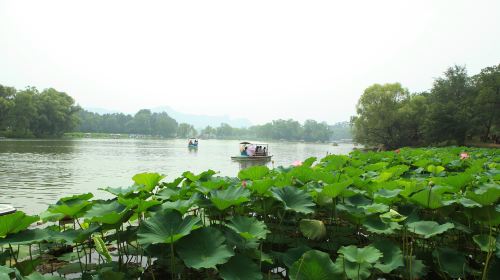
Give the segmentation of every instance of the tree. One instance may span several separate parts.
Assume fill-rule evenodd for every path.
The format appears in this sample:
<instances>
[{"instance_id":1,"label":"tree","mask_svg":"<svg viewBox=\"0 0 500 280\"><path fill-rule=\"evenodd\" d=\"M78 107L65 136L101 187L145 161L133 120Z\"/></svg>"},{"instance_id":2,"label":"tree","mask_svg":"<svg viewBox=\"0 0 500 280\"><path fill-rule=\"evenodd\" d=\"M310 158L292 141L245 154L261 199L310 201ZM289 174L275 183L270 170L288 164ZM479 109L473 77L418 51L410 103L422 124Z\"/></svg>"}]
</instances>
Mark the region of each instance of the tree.
<instances>
[{"instance_id":1,"label":"tree","mask_svg":"<svg viewBox=\"0 0 500 280\"><path fill-rule=\"evenodd\" d=\"M64 132L73 130L77 122L77 117L76 113L81 109L75 105L74 99L70 96L63 92L59 92L52 88L49 88L36 95L36 105L38 114L36 124L31 128L34 134L39 137L42 136L61 136Z\"/></svg>"},{"instance_id":2,"label":"tree","mask_svg":"<svg viewBox=\"0 0 500 280\"><path fill-rule=\"evenodd\" d=\"M197 133L196 129L192 125L185 123L180 123L177 129L177 137L183 138L196 137Z\"/></svg>"},{"instance_id":3,"label":"tree","mask_svg":"<svg viewBox=\"0 0 500 280\"><path fill-rule=\"evenodd\" d=\"M29 87L22 91L17 92L13 100L14 104L9 112L9 119L11 130L13 136L22 137L30 137L34 136L32 130L36 125L38 114L38 109L36 105L36 96L38 93L37 89L33 87Z\"/></svg>"},{"instance_id":4,"label":"tree","mask_svg":"<svg viewBox=\"0 0 500 280\"><path fill-rule=\"evenodd\" d=\"M16 93L16 89L12 87L7 87L0 85L0 131L1 131L7 128L8 123L8 119L9 113L13 106L14 106L14 102L13 100Z\"/></svg>"},{"instance_id":5,"label":"tree","mask_svg":"<svg viewBox=\"0 0 500 280\"><path fill-rule=\"evenodd\" d=\"M353 117L352 121L354 128L354 137L356 141L365 144L375 145L382 144L387 148L399 147L404 140L405 135L401 119L401 114L400 110L410 97L409 91L398 83L391 84L375 84L367 88L359 100L356 108L357 116Z\"/></svg>"},{"instance_id":6,"label":"tree","mask_svg":"<svg viewBox=\"0 0 500 280\"><path fill-rule=\"evenodd\" d=\"M473 82L477 93L473 103L473 121L477 131L482 141L484 142L491 138L493 135L497 136L500 132L500 64L482 69L480 73L472 77Z\"/></svg>"},{"instance_id":7,"label":"tree","mask_svg":"<svg viewBox=\"0 0 500 280\"><path fill-rule=\"evenodd\" d=\"M471 78L467 74L465 67L459 66L449 67L444 76L436 79L428 97L428 106L427 117L424 123L424 135L428 143L438 143L452 141L456 144L461 145L465 144L466 138L472 125L472 104L474 100L475 92Z\"/></svg>"}]
</instances>

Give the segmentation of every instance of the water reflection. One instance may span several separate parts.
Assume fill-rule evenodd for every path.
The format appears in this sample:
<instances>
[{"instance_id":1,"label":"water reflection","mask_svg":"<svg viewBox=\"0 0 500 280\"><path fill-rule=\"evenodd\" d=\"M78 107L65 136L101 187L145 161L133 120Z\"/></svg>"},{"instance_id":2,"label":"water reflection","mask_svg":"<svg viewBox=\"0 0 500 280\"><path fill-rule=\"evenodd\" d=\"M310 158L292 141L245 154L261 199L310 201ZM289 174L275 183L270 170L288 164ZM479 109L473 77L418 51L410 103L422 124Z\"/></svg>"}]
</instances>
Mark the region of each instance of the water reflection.
<instances>
[{"instance_id":1,"label":"water reflection","mask_svg":"<svg viewBox=\"0 0 500 280\"><path fill-rule=\"evenodd\" d=\"M287 166L296 160L301 160L313 156L320 158L329 153L347 154L354 146L344 144L337 147L321 144L289 143L269 143L273 156L273 161L263 162L234 162L229 158L237 154L239 141L225 140L202 140L198 149L187 149L185 140L149 140L127 139L83 139L81 140L0 140L0 203L12 204L22 210L33 213L45 210L48 204L53 203L62 196L92 191L99 198L105 197L106 193L96 189L109 186L118 187L130 186L132 175L142 172L159 172L167 175L166 180L172 180L187 170L196 174L209 169L215 170L222 176L236 176L239 170L256 164L265 164L270 168L281 165Z\"/></svg>"}]
</instances>

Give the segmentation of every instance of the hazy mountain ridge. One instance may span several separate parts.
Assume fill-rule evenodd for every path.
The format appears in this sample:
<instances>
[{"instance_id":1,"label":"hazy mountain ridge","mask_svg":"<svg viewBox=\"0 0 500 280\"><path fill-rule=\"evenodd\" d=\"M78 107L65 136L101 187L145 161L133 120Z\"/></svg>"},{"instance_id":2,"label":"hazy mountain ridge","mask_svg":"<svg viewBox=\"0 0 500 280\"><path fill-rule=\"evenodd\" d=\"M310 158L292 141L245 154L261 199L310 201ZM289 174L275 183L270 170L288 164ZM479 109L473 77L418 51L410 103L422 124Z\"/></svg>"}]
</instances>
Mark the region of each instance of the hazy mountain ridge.
<instances>
[{"instance_id":1,"label":"hazy mountain ridge","mask_svg":"<svg viewBox=\"0 0 500 280\"><path fill-rule=\"evenodd\" d=\"M214 115L216 116L206 115L189 114L187 113L179 112L170 107L166 106L162 106L160 107L152 108L151 111L160 113L161 112L165 112L179 123L187 123L193 125L197 129L205 128L207 126L218 127L222 123L228 124L233 127L239 128L248 127L253 124L247 119L243 118L232 118L226 115Z\"/></svg>"}]
</instances>

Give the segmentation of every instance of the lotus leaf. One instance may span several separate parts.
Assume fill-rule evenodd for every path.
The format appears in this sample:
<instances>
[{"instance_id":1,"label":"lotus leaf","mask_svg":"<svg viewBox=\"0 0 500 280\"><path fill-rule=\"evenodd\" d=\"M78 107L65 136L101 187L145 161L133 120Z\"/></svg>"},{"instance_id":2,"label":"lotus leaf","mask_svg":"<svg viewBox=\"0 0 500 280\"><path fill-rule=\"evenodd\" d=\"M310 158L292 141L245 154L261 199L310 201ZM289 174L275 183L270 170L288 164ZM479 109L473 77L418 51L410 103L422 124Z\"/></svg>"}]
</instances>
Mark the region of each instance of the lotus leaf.
<instances>
[{"instance_id":1,"label":"lotus leaf","mask_svg":"<svg viewBox=\"0 0 500 280\"><path fill-rule=\"evenodd\" d=\"M30 216L21 211L18 211L13 213L1 216L0 217L0 239L6 236L9 234L13 234L23 230L29 227L33 223L39 220L39 216Z\"/></svg>"},{"instance_id":2,"label":"lotus leaf","mask_svg":"<svg viewBox=\"0 0 500 280\"><path fill-rule=\"evenodd\" d=\"M368 246L361 248L352 245L345 247L341 247L338 251L338 253L343 255L346 260L352 262L359 264L366 263L374 263L378 261L382 257L382 253L379 250L372 246Z\"/></svg>"},{"instance_id":3,"label":"lotus leaf","mask_svg":"<svg viewBox=\"0 0 500 280\"><path fill-rule=\"evenodd\" d=\"M232 206L238 205L249 200L250 192L246 189L234 187L229 187L228 189L222 190L215 190L210 193L210 199L213 204L220 210L224 210Z\"/></svg>"},{"instance_id":4,"label":"lotus leaf","mask_svg":"<svg viewBox=\"0 0 500 280\"><path fill-rule=\"evenodd\" d=\"M396 269L400 267L404 266L402 252L400 248L396 245L390 241L386 240L381 240L372 244L372 246L379 250L383 255L381 259L373 266L376 268L385 273L390 273Z\"/></svg>"},{"instance_id":5,"label":"lotus leaf","mask_svg":"<svg viewBox=\"0 0 500 280\"><path fill-rule=\"evenodd\" d=\"M137 234L139 243L144 244L171 243L187 235L192 231L200 227L200 218L193 216L187 216L183 218L179 212L169 210L165 210L159 212L142 222Z\"/></svg>"},{"instance_id":6,"label":"lotus leaf","mask_svg":"<svg viewBox=\"0 0 500 280\"><path fill-rule=\"evenodd\" d=\"M141 174L137 174L132 178L135 183L136 184L144 187L142 189L148 192L151 192L159 183L162 179L166 177L166 176L158 174L159 173L139 173Z\"/></svg>"},{"instance_id":7,"label":"lotus leaf","mask_svg":"<svg viewBox=\"0 0 500 280\"><path fill-rule=\"evenodd\" d=\"M257 165L258 166L254 166L241 170L238 174L238 178L241 180L256 180L261 179L269 173L269 168L265 166L261 166Z\"/></svg>"},{"instance_id":8,"label":"lotus leaf","mask_svg":"<svg viewBox=\"0 0 500 280\"><path fill-rule=\"evenodd\" d=\"M312 208L314 204L310 195L306 192L302 190L295 187L288 186L283 188L272 188L273 196L284 204L286 210L289 210L306 214L313 212Z\"/></svg>"},{"instance_id":9,"label":"lotus leaf","mask_svg":"<svg viewBox=\"0 0 500 280\"><path fill-rule=\"evenodd\" d=\"M161 209L170 209L178 211L182 214L185 214L198 200L197 196L193 196L188 200L179 200L172 202L169 201L164 203L161 205Z\"/></svg>"},{"instance_id":10,"label":"lotus leaf","mask_svg":"<svg viewBox=\"0 0 500 280\"><path fill-rule=\"evenodd\" d=\"M401 229L403 227L402 226L395 222L390 221L386 222L382 221L380 217L375 216L371 216L364 221L363 226L369 231L373 233L380 234L392 234L397 230Z\"/></svg>"},{"instance_id":11,"label":"lotus leaf","mask_svg":"<svg viewBox=\"0 0 500 280\"><path fill-rule=\"evenodd\" d=\"M227 245L225 245L225 237L219 230L211 227L207 227L195 231L187 236L187 237L180 240L177 246L177 250L180 257L188 267L191 267L196 269L207 268L214 268L218 265L226 263L234 254L233 250Z\"/></svg>"},{"instance_id":12,"label":"lotus leaf","mask_svg":"<svg viewBox=\"0 0 500 280\"><path fill-rule=\"evenodd\" d=\"M323 280L336 279L338 276L338 272L335 270L334 265L328 254L317 250L311 250L304 253L301 258L294 263L290 269L290 280Z\"/></svg>"},{"instance_id":13,"label":"lotus leaf","mask_svg":"<svg viewBox=\"0 0 500 280\"><path fill-rule=\"evenodd\" d=\"M323 222L319 220L306 219L302 219L299 224L300 231L301 231L304 236L310 239L314 240L318 240L324 238L326 235L326 228Z\"/></svg>"},{"instance_id":14,"label":"lotus leaf","mask_svg":"<svg viewBox=\"0 0 500 280\"><path fill-rule=\"evenodd\" d=\"M464 254L460 252L450 248L439 248L433 251L433 256L436 260L441 270L447 273L450 277L455 278L461 278L465 276L464 272L469 269L466 269L466 260Z\"/></svg>"},{"instance_id":15,"label":"lotus leaf","mask_svg":"<svg viewBox=\"0 0 500 280\"><path fill-rule=\"evenodd\" d=\"M24 280L61 280L65 278L63 278L58 276L50 275L43 275L38 272L33 272L33 273L29 275L24 277Z\"/></svg>"},{"instance_id":16,"label":"lotus leaf","mask_svg":"<svg viewBox=\"0 0 500 280\"><path fill-rule=\"evenodd\" d=\"M115 200L110 201L103 201L93 204L91 209L87 211L87 212L83 217L90 222L94 222L113 225L121 221L122 217L124 216L126 207Z\"/></svg>"},{"instance_id":17,"label":"lotus leaf","mask_svg":"<svg viewBox=\"0 0 500 280\"><path fill-rule=\"evenodd\" d=\"M425 238L429 238L436 235L440 234L450 229L454 228L454 225L452 223L448 223L442 224L441 225L434 221L419 221L415 222L409 223L407 225L408 230L411 232L421 235Z\"/></svg>"},{"instance_id":18,"label":"lotus leaf","mask_svg":"<svg viewBox=\"0 0 500 280\"><path fill-rule=\"evenodd\" d=\"M494 237L484 234L480 235L477 235L473 236L473 241L478 245L481 250L481 251L486 252L495 251L496 247L496 241Z\"/></svg>"},{"instance_id":19,"label":"lotus leaf","mask_svg":"<svg viewBox=\"0 0 500 280\"><path fill-rule=\"evenodd\" d=\"M225 280L258 280L262 279L262 275L260 271L258 266L249 258L242 255L236 255L230 259L227 263L219 267L220 277Z\"/></svg>"},{"instance_id":20,"label":"lotus leaf","mask_svg":"<svg viewBox=\"0 0 500 280\"><path fill-rule=\"evenodd\" d=\"M347 187L353 183L353 180L349 178L350 179L348 179L344 181L330 184L324 186L322 192L321 190L321 194L325 196L330 198L334 198L336 197L344 191Z\"/></svg>"},{"instance_id":21,"label":"lotus leaf","mask_svg":"<svg viewBox=\"0 0 500 280\"><path fill-rule=\"evenodd\" d=\"M236 217L231 218L227 224L228 227L232 229L239 234L244 238L248 240L255 239L265 239L268 232L266 225L262 221L258 221L256 218L252 217L234 216Z\"/></svg>"},{"instance_id":22,"label":"lotus leaf","mask_svg":"<svg viewBox=\"0 0 500 280\"><path fill-rule=\"evenodd\" d=\"M467 197L473 200L482 205L490 205L495 204L498 200L500 196L500 184L485 184L471 192L471 191L467 192Z\"/></svg>"}]
</instances>

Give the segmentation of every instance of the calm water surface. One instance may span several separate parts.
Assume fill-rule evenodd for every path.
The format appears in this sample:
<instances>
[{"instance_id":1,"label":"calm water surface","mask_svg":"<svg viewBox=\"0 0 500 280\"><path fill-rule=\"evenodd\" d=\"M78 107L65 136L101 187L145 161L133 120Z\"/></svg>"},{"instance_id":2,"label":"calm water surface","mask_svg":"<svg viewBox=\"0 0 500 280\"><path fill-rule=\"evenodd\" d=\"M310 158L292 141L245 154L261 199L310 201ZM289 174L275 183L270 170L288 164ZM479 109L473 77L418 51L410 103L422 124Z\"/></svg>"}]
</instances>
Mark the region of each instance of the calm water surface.
<instances>
[{"instance_id":1,"label":"calm water surface","mask_svg":"<svg viewBox=\"0 0 500 280\"><path fill-rule=\"evenodd\" d=\"M199 149L195 151L187 149L186 140L83 139L79 140L4 140L0 141L0 203L7 203L29 213L37 213L45 210L48 204L54 203L62 196L92 191L96 197L105 197L106 193L96 189L108 186L119 187L132 185L132 175L142 172L159 172L167 175L166 181L172 180L187 170L197 173L210 169L214 170L225 176L236 176L240 168L239 162L230 161L230 156L237 154L239 141L227 140L201 140ZM274 166L289 165L296 160L301 160L313 156L320 158L328 153L347 154L354 147L350 144L342 144L335 146L324 144L291 143L283 142L270 142L269 148L274 160ZM267 166L272 167L271 161Z\"/></svg>"}]
</instances>

